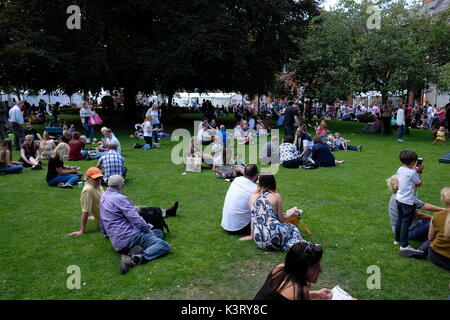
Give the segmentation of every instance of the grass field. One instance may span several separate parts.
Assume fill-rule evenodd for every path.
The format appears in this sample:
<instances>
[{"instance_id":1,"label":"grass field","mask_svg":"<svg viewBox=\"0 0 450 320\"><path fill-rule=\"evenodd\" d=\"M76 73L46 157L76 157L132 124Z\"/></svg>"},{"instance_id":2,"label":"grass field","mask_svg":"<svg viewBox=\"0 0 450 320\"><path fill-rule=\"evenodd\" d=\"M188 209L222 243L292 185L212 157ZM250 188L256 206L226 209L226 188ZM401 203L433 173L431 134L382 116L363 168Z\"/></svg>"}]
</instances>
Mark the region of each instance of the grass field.
<instances>
[{"instance_id":1,"label":"grass field","mask_svg":"<svg viewBox=\"0 0 450 320\"><path fill-rule=\"evenodd\" d=\"M270 270L284 260L285 252L265 252L257 248L252 241L240 242L239 237L226 234L220 226L223 202L229 183L216 178L211 170L183 175L184 166L172 164L170 156L172 148L177 142L162 140L160 149L145 151L131 148L136 141L129 138L130 130L113 126L113 130L120 140L128 171L125 193L135 204L168 207L176 200L181 201L177 216L166 219L171 231L165 238L173 246L170 255L132 269L125 277L118 273L119 257L107 239L103 238L94 222L89 221L87 234L77 238L68 237L68 233L78 230L80 221L79 189L67 190L48 187L45 181L46 168L40 172L27 169L21 174L0 176L1 203L0 212L0 299L252 299ZM296 205L305 211L304 221L314 234L306 239L324 246L323 271L317 287L332 287L339 285L353 296L362 299L442 299L450 295L450 273L425 260L406 259L398 257L398 247L394 245L387 210L390 194L384 181L399 168L398 153L405 148L415 149L425 160L425 169L419 199L439 206L439 193L442 187L450 185L450 165L438 163L438 158L450 150L450 146L432 145L431 132L413 130L404 143L398 143L395 136L358 134L362 124L336 121L328 121L332 132L339 131L355 145L364 144L363 153L338 151L335 158L347 162L336 167L313 170L280 169L276 175L278 190L283 197L285 209ZM78 265L81 270L81 290L69 290L66 285L69 265ZM375 264L381 269L381 290L369 290L366 285L368 277L367 268ZM169 126L192 128L192 120L198 115L184 115L180 122ZM76 163L84 171L97 162L80 161ZM76 116L65 116L74 122L79 130L80 126Z\"/></svg>"}]
</instances>

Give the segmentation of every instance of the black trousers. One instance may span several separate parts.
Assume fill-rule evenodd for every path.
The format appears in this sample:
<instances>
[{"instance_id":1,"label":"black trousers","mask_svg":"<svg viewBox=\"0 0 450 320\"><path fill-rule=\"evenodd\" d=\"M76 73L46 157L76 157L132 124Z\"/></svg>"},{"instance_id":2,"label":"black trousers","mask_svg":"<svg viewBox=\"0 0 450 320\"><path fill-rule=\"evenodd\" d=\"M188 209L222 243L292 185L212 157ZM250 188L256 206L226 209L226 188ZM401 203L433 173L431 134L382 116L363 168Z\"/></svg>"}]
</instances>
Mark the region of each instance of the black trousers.
<instances>
[{"instance_id":1,"label":"black trousers","mask_svg":"<svg viewBox=\"0 0 450 320\"><path fill-rule=\"evenodd\" d=\"M391 135L391 117L382 117L383 129L383 133L387 135Z\"/></svg>"},{"instance_id":2,"label":"black trousers","mask_svg":"<svg viewBox=\"0 0 450 320\"><path fill-rule=\"evenodd\" d=\"M22 126L23 125L17 124L19 123L12 122L12 129L14 136L14 142L16 149L16 150L20 150L20 145L23 144L24 140L24 130Z\"/></svg>"},{"instance_id":3,"label":"black trousers","mask_svg":"<svg viewBox=\"0 0 450 320\"><path fill-rule=\"evenodd\" d=\"M237 235L250 235L251 233L251 220L246 226L239 230L235 231L226 231L230 234Z\"/></svg>"}]
</instances>

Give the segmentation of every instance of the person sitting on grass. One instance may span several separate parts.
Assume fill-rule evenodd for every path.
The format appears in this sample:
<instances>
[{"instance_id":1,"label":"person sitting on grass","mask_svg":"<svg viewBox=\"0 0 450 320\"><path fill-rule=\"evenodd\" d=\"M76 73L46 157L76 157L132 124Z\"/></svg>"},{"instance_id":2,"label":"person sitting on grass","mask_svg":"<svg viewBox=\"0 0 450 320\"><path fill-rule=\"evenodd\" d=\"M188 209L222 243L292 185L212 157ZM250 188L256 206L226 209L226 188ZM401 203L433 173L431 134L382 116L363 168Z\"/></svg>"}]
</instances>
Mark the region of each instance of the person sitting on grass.
<instances>
[{"instance_id":1,"label":"person sitting on grass","mask_svg":"<svg viewBox=\"0 0 450 320\"><path fill-rule=\"evenodd\" d=\"M285 263L279 265L271 271L267 277L265 282L254 298L254 300L320 300L318 299L328 300L333 297L332 291L326 288L316 291L310 291L311 284L316 283L322 270L320 265L323 253L322 247L317 244L306 242L298 242L292 246L286 254Z\"/></svg>"},{"instance_id":2,"label":"person sitting on grass","mask_svg":"<svg viewBox=\"0 0 450 320\"><path fill-rule=\"evenodd\" d=\"M260 155L260 162L263 164L279 164L280 162L279 147L279 137L277 136L272 136L270 141L268 142L262 147Z\"/></svg>"},{"instance_id":3,"label":"person sitting on grass","mask_svg":"<svg viewBox=\"0 0 450 320\"><path fill-rule=\"evenodd\" d=\"M319 124L316 129L316 133L317 135L322 137L323 138L327 136L330 132L330 131L327 126L326 122L323 119Z\"/></svg>"},{"instance_id":4,"label":"person sitting on grass","mask_svg":"<svg viewBox=\"0 0 450 320\"><path fill-rule=\"evenodd\" d=\"M424 241L427 240L430 221L433 216L416 211L414 218L409 229L408 236L408 240ZM392 193L389 203L388 209L391 225L392 232L395 234L395 227L397 223L398 217L398 212L396 200L397 193L399 186L398 178L396 174L386 180L388 187ZM428 203L424 203L423 201L417 199L417 200L414 204L416 210L420 209L430 211L440 211L445 209Z\"/></svg>"},{"instance_id":5,"label":"person sitting on grass","mask_svg":"<svg viewBox=\"0 0 450 320\"><path fill-rule=\"evenodd\" d=\"M344 160L335 160L335 158L330 149L325 143L324 145L322 138L319 136L315 136L313 139L314 145L312 151L311 157L314 161L317 166L322 167L329 167L344 163Z\"/></svg>"},{"instance_id":6,"label":"person sitting on grass","mask_svg":"<svg viewBox=\"0 0 450 320\"><path fill-rule=\"evenodd\" d=\"M210 154L201 151L201 145L199 141L196 137L192 137L188 146L187 151L184 157L184 163L186 163L186 159L188 155L189 156L194 157L192 156L200 157L204 163L210 166L214 165L213 164L213 158Z\"/></svg>"},{"instance_id":7,"label":"person sitting on grass","mask_svg":"<svg viewBox=\"0 0 450 320\"><path fill-rule=\"evenodd\" d=\"M84 136L81 137L79 132L75 132L73 135L72 139L69 143L69 148L70 148L68 156L68 160L71 161L77 161L82 160L86 158L88 154L88 150L83 150L87 138Z\"/></svg>"},{"instance_id":8,"label":"person sitting on grass","mask_svg":"<svg viewBox=\"0 0 450 320\"><path fill-rule=\"evenodd\" d=\"M44 131L42 139L39 145L41 159L46 160L48 160L56 147L54 140L50 138L50 137L47 131Z\"/></svg>"},{"instance_id":9,"label":"person sitting on grass","mask_svg":"<svg viewBox=\"0 0 450 320\"><path fill-rule=\"evenodd\" d=\"M0 147L0 172L4 174L15 173L21 172L22 171L24 167L23 167L21 162L18 162L12 161L12 140L7 138L2 141L2 143Z\"/></svg>"},{"instance_id":10,"label":"person sitting on grass","mask_svg":"<svg viewBox=\"0 0 450 320\"><path fill-rule=\"evenodd\" d=\"M73 188L73 185L79 181L78 175L78 170L74 167L66 166L63 162L65 157L69 151L69 147L67 143L60 142L54 151L48 162L48 170L46 178L48 186L56 186L62 188ZM69 170L64 172L64 169Z\"/></svg>"},{"instance_id":11,"label":"person sitting on grass","mask_svg":"<svg viewBox=\"0 0 450 320\"><path fill-rule=\"evenodd\" d=\"M39 144L34 142L33 135L26 135L24 142L20 147L20 156L21 156L20 160L23 164L24 167L31 167L32 170L42 170L42 163L40 160Z\"/></svg>"},{"instance_id":12,"label":"person sitting on grass","mask_svg":"<svg viewBox=\"0 0 450 320\"><path fill-rule=\"evenodd\" d=\"M100 169L104 168L104 176L102 182L105 186L108 184L108 180L110 176L116 174L121 175L125 178L127 172L127 168L125 166L125 162L124 157L120 155L117 151L118 146L115 141L109 141L108 144L109 150L105 153L102 156L99 160L97 166Z\"/></svg>"},{"instance_id":13,"label":"person sitting on grass","mask_svg":"<svg viewBox=\"0 0 450 320\"><path fill-rule=\"evenodd\" d=\"M139 215L130 199L123 194L124 184L124 179L119 175L112 175L108 181L108 188L102 195L100 201L100 227L104 235L109 238L114 249L121 254L121 259L119 269L120 274L126 274L131 267L148 262L166 254L170 251L170 245L163 240L163 231L159 229L153 229L153 226L149 224Z\"/></svg>"},{"instance_id":14,"label":"person sitting on grass","mask_svg":"<svg viewBox=\"0 0 450 320\"><path fill-rule=\"evenodd\" d=\"M32 135L34 140L37 142L42 140L42 138L40 134L33 128L31 122L27 122L26 125L26 129L24 131L24 135Z\"/></svg>"},{"instance_id":15,"label":"person sitting on grass","mask_svg":"<svg viewBox=\"0 0 450 320\"><path fill-rule=\"evenodd\" d=\"M270 174L259 175L259 181L257 190L250 198L248 204L251 209L252 219L251 217L252 238L259 249L269 250L273 249L287 251L293 244L304 241L298 229L295 225L286 222L295 216L299 216L299 210L293 210L289 213L283 213L283 207L281 195L276 192L276 181L274 176Z\"/></svg>"},{"instance_id":16,"label":"person sitting on grass","mask_svg":"<svg viewBox=\"0 0 450 320\"><path fill-rule=\"evenodd\" d=\"M214 138L214 142L211 150L213 154L213 165L212 170L224 178L226 176L224 172L218 169L224 165L223 158L223 147L222 140L220 136L216 135Z\"/></svg>"},{"instance_id":17,"label":"person sitting on grass","mask_svg":"<svg viewBox=\"0 0 450 320\"><path fill-rule=\"evenodd\" d=\"M72 135L68 130L64 130L63 133L63 135L59 138L59 142L63 142L64 143L69 144L69 143L71 140L72 139Z\"/></svg>"},{"instance_id":18,"label":"person sitting on grass","mask_svg":"<svg viewBox=\"0 0 450 320\"><path fill-rule=\"evenodd\" d=\"M436 265L447 270L450 270L450 187L446 187L441 190L441 201L444 205L445 209L435 214L431 220L430 225L428 238L429 240L425 245L420 248L421 250L428 251L428 258Z\"/></svg>"},{"instance_id":19,"label":"person sitting on grass","mask_svg":"<svg viewBox=\"0 0 450 320\"><path fill-rule=\"evenodd\" d=\"M258 170L257 166L253 164L250 164L245 167L244 176L238 177L234 179L229 188L226 195L223 207L221 225L224 230L231 234L243 235L248 236L251 234L251 212L248 203L251 196L257 189L256 181L258 180Z\"/></svg>"},{"instance_id":20,"label":"person sitting on grass","mask_svg":"<svg viewBox=\"0 0 450 320\"><path fill-rule=\"evenodd\" d=\"M349 150L356 151L360 152L362 149L362 145L360 145L357 147L350 145L347 144L351 141L344 138L343 138L339 132L337 132L334 134L334 138L333 142L334 146L334 150L342 150L346 151Z\"/></svg>"},{"instance_id":21,"label":"person sitting on grass","mask_svg":"<svg viewBox=\"0 0 450 320\"><path fill-rule=\"evenodd\" d=\"M70 233L69 236L79 236L86 233L86 229L88 220L94 220L98 222L100 221L100 199L104 191L101 185L101 180L103 176L102 172L96 167L91 167L86 172L86 182L81 193L80 198L81 208L82 214L81 219L80 230ZM167 216L176 216L176 211L178 207L178 201L176 201L174 205L169 209L165 209L149 207L144 208L157 211L164 218ZM140 207L136 207L136 209L140 215Z\"/></svg>"},{"instance_id":22,"label":"person sitting on grass","mask_svg":"<svg viewBox=\"0 0 450 320\"><path fill-rule=\"evenodd\" d=\"M279 148L280 158L280 162L283 167L288 168L298 168L303 164L303 160L300 156L295 145L293 144L294 140L292 136L288 135L286 135L283 139L283 143L281 144Z\"/></svg>"}]
</instances>

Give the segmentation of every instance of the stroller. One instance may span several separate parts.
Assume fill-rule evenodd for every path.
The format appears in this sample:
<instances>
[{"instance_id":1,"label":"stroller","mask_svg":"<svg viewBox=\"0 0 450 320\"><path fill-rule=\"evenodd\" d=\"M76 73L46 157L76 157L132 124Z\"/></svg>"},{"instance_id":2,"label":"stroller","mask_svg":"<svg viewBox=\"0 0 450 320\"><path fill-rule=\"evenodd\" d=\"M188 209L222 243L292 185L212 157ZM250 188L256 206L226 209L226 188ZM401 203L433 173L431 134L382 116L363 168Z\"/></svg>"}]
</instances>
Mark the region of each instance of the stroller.
<instances>
[{"instance_id":1,"label":"stroller","mask_svg":"<svg viewBox=\"0 0 450 320\"><path fill-rule=\"evenodd\" d=\"M143 133L144 135L143 131L142 124L138 124L140 123L136 124L135 125L135 131L133 136L131 137L138 139L143 139Z\"/></svg>"}]
</instances>

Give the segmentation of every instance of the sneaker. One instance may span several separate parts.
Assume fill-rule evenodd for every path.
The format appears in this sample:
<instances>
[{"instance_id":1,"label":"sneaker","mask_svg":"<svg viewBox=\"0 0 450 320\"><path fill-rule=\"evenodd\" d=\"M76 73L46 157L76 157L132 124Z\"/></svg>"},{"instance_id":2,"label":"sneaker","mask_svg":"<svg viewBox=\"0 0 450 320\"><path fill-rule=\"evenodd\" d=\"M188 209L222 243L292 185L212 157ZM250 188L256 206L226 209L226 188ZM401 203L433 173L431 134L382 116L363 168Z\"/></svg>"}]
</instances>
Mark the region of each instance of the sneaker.
<instances>
[{"instance_id":1,"label":"sneaker","mask_svg":"<svg viewBox=\"0 0 450 320\"><path fill-rule=\"evenodd\" d=\"M400 245L400 243L394 240L393 244L396 245Z\"/></svg>"},{"instance_id":2,"label":"sneaker","mask_svg":"<svg viewBox=\"0 0 450 320\"><path fill-rule=\"evenodd\" d=\"M61 187L64 188L69 189L73 189L73 186L70 184L65 184Z\"/></svg>"},{"instance_id":3,"label":"sneaker","mask_svg":"<svg viewBox=\"0 0 450 320\"><path fill-rule=\"evenodd\" d=\"M402 139L398 139L398 142L404 142L404 140Z\"/></svg>"},{"instance_id":4,"label":"sneaker","mask_svg":"<svg viewBox=\"0 0 450 320\"><path fill-rule=\"evenodd\" d=\"M410 246L406 246L408 247L400 247L400 251L399 255L402 257L408 257L421 258L424 256L424 252L421 250L416 249Z\"/></svg>"},{"instance_id":5,"label":"sneaker","mask_svg":"<svg viewBox=\"0 0 450 320\"><path fill-rule=\"evenodd\" d=\"M61 182L56 185L58 188L61 188L65 185L63 184L65 183Z\"/></svg>"},{"instance_id":6,"label":"sneaker","mask_svg":"<svg viewBox=\"0 0 450 320\"><path fill-rule=\"evenodd\" d=\"M360 145L358 147L358 152L361 152L362 151L362 147L364 146Z\"/></svg>"},{"instance_id":7,"label":"sneaker","mask_svg":"<svg viewBox=\"0 0 450 320\"><path fill-rule=\"evenodd\" d=\"M119 272L122 274L126 274L130 268L135 266L136 264L132 258L130 256L126 255L121 255L121 259L119 268Z\"/></svg>"}]
</instances>

